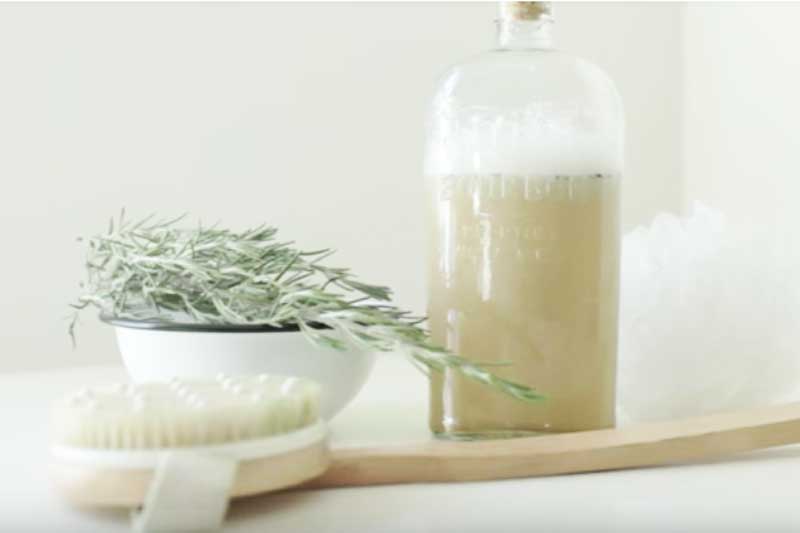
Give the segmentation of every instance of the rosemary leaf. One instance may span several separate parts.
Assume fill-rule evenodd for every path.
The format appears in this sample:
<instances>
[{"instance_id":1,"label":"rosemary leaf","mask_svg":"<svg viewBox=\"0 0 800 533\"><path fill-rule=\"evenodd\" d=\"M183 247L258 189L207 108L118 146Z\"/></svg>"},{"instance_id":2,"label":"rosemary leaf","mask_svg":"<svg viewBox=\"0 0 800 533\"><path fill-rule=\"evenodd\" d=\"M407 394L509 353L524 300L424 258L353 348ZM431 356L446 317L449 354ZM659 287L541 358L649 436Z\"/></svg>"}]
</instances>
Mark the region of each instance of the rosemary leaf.
<instances>
[{"instance_id":1,"label":"rosemary leaf","mask_svg":"<svg viewBox=\"0 0 800 533\"><path fill-rule=\"evenodd\" d=\"M111 219L106 233L78 241L86 245L87 280L82 284L83 292L71 306L75 311L68 330L73 340L79 311L91 306L114 317L170 322L185 321L219 324L263 324L277 327L295 325L315 344L341 350L353 347L367 350L404 352L413 364L425 373L454 370L473 380L526 402L540 401L544 397L529 387L497 376L480 363L461 357L433 344L427 331L420 325L424 319L391 305L392 290L388 287L368 284L356 279L349 269L327 266L321 263L334 252L329 249L304 251L295 248L293 243L276 241L277 228L262 225L239 233L214 226L185 229L176 226L186 215L160 222L152 215L137 222L128 221L123 210L117 220Z\"/></svg>"}]
</instances>

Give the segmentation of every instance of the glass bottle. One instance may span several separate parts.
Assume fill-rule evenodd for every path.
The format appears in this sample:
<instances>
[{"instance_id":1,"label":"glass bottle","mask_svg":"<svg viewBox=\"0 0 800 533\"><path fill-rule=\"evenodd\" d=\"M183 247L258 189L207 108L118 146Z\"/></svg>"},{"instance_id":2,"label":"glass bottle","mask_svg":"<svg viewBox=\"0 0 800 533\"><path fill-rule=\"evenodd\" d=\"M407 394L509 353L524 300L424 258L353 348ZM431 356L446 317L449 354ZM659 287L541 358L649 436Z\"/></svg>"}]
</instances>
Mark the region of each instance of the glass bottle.
<instances>
[{"instance_id":1,"label":"glass bottle","mask_svg":"<svg viewBox=\"0 0 800 533\"><path fill-rule=\"evenodd\" d=\"M615 397L619 268L619 182L622 174L623 118L621 102L613 83L596 65L552 48L550 3L536 2L501 2L496 48L447 70L438 87L429 113L425 171L430 198L431 248L429 256L429 324L434 340L461 355L490 366L496 374L533 387L548 397L543 403L525 403L449 371L432 374L430 389L430 427L437 436L452 438L487 438L608 428L615 425Z\"/></svg>"}]
</instances>

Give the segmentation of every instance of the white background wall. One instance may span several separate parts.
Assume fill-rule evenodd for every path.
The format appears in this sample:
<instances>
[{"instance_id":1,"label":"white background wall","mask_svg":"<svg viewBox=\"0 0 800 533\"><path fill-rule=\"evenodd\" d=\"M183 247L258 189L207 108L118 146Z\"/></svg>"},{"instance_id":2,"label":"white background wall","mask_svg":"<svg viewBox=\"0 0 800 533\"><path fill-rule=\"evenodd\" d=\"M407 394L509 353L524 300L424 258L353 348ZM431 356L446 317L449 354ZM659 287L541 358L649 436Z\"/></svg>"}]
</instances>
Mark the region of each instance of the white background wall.
<instances>
[{"instance_id":1,"label":"white background wall","mask_svg":"<svg viewBox=\"0 0 800 533\"><path fill-rule=\"evenodd\" d=\"M800 200L800 2L780 4L765 2L734 4L691 4L686 8L685 85L686 118L684 134L686 165L686 199L698 199L724 210L731 218L755 224L775 227L774 236L785 244L798 238L796 227L800 227L800 218L797 207Z\"/></svg>"},{"instance_id":2,"label":"white background wall","mask_svg":"<svg viewBox=\"0 0 800 533\"><path fill-rule=\"evenodd\" d=\"M424 307L421 153L423 114L436 77L448 64L491 46L495 4L275 4L205 5L0 5L0 266L3 300L0 310L0 370L117 361L111 331L87 315L79 331L79 347L73 351L66 335L67 303L76 296L83 268L75 236L103 230L108 218L125 205L130 215L190 213L207 221L221 220L235 228L267 221L304 246L338 247L338 263L351 266L366 278L395 287L399 303L420 312ZM646 221L659 210L679 210L683 201L682 167L684 6L677 4L632 4L570 4L557 6L557 40L561 48L594 60L616 79L627 107L628 156L623 213L625 227ZM779 97L788 98L791 87L781 87Z\"/></svg>"}]
</instances>

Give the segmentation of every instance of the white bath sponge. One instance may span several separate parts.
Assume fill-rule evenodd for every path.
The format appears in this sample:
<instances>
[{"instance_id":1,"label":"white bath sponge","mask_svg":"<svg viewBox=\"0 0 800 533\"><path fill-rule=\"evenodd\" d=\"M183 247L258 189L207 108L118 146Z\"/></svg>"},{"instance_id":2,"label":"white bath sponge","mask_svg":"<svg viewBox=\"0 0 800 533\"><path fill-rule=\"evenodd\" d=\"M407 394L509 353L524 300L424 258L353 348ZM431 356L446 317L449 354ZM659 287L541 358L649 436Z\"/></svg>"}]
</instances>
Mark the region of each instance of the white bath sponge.
<instances>
[{"instance_id":1,"label":"white bath sponge","mask_svg":"<svg viewBox=\"0 0 800 533\"><path fill-rule=\"evenodd\" d=\"M649 227L639 227L626 235L623 242L620 317L619 391L620 421L625 422L667 419L777 402L793 396L800 385L800 263L792 250L771 245L775 240L764 230L747 230L729 225L721 213L697 204L689 217L683 219L670 215L659 215Z\"/></svg>"}]
</instances>

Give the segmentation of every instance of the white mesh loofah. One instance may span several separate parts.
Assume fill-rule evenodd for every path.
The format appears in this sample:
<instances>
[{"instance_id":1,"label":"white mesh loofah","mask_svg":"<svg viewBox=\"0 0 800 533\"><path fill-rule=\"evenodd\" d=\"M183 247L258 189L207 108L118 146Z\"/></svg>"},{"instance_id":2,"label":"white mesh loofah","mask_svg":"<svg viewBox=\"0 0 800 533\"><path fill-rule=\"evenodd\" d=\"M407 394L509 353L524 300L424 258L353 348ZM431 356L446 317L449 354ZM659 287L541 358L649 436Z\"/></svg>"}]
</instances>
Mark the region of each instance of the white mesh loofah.
<instances>
[{"instance_id":1,"label":"white mesh loofah","mask_svg":"<svg viewBox=\"0 0 800 533\"><path fill-rule=\"evenodd\" d=\"M686 219L660 214L649 227L639 227L626 235L623 242L620 320L619 403L621 422L668 419L782 401L793 395L800 384L800 266L794 253L770 245L771 235L764 232L740 230L729 225L721 213L696 204L693 213Z\"/></svg>"}]
</instances>

